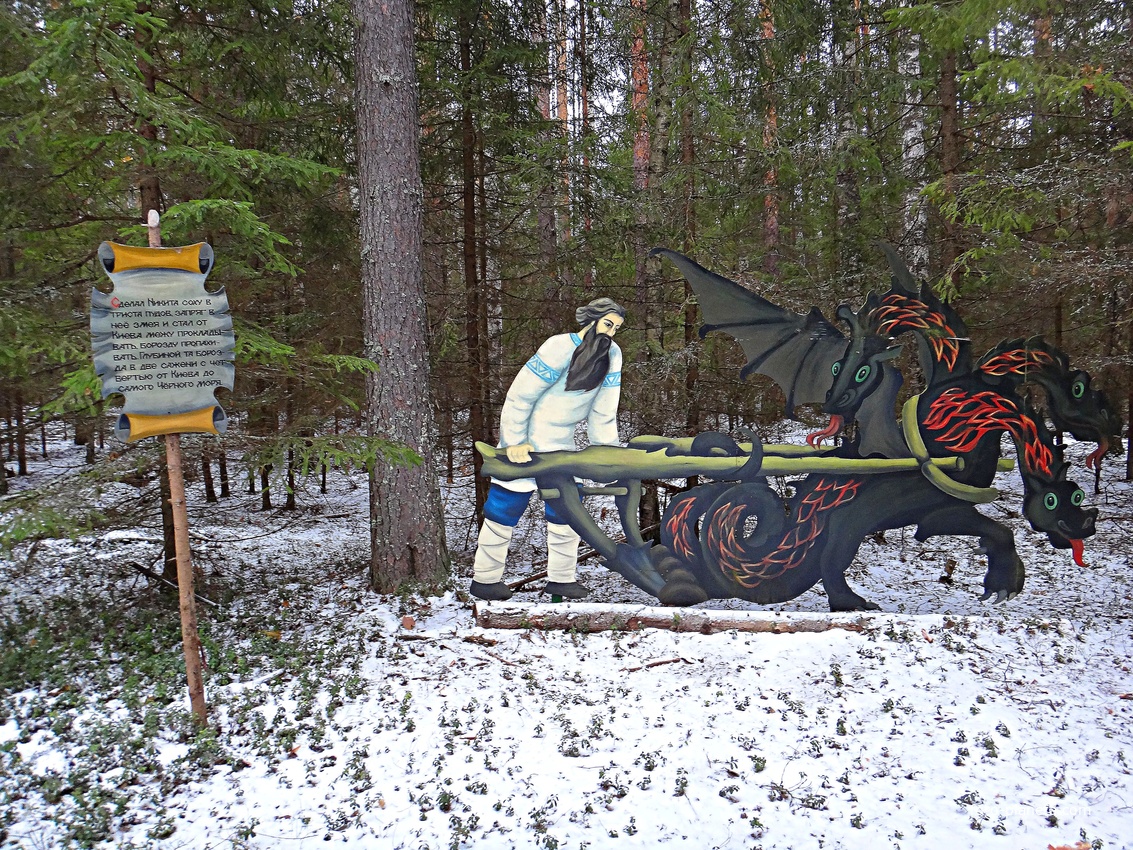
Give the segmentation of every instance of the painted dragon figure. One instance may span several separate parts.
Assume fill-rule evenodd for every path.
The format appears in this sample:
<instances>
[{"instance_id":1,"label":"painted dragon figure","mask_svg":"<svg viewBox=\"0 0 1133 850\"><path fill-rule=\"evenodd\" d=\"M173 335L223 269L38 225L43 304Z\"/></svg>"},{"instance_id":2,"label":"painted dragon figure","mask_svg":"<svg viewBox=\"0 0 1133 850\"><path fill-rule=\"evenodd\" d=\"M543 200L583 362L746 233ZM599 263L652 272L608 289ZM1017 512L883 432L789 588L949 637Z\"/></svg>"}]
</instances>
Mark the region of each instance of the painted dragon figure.
<instances>
[{"instance_id":1,"label":"painted dragon figure","mask_svg":"<svg viewBox=\"0 0 1133 850\"><path fill-rule=\"evenodd\" d=\"M915 456L922 470L877 476L812 473L803 478L786 504L761 480L702 485L673 500L664 518L659 569L667 580L657 597L671 604L687 604L708 597L737 597L767 604L792 598L822 580L832 611L877 607L851 590L844 576L865 535L915 524L917 540L945 534L976 536L988 560L984 598L1008 599L1021 591L1025 574L1009 529L979 513L974 506L999 495L989 487L999 460L1001 435L1009 433L1016 446L1024 483L1024 514L1057 548L1070 548L1081 564L1083 539L1093 534L1097 510L1083 508L1084 492L1066 477L1067 466L1044 423L1015 391L1025 379L1042 385L1048 392L1052 420L1077 436L1099 438L1100 452L1119 423L1102 395L1092 396L1093 412L1068 402L1087 397L1089 376L1070 372L1068 362L1044 345L1001 346L974 364L964 322L925 287L918 289L903 262L886 246L894 275L889 293L872 293L858 312L843 304L836 315L851 328L848 339L814 309L805 317L786 311L673 251L657 250L676 264L697 293L706 322L701 334L721 329L739 340L750 360L743 373L758 371L775 379L785 390L789 413L796 404L822 402L831 424L807 439L815 448L854 418L861 424L859 440L824 454L847 458ZM893 412L902 377L891 364L899 349L891 341L907 332L915 335L926 388L906 404L899 429ZM958 466L947 474L928 462L931 457L957 457Z\"/></svg>"}]
</instances>

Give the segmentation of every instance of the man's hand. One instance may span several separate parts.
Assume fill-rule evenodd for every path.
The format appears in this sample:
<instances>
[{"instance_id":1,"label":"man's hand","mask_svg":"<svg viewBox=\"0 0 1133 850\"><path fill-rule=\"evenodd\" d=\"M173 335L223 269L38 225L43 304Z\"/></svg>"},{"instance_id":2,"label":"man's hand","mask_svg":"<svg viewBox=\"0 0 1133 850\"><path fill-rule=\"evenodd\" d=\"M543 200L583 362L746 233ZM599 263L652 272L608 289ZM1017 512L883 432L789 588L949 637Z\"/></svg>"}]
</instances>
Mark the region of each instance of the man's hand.
<instances>
[{"instance_id":1,"label":"man's hand","mask_svg":"<svg viewBox=\"0 0 1133 850\"><path fill-rule=\"evenodd\" d=\"M523 444L515 446L510 446L506 448L507 459L513 463L524 464L531 462L531 452L534 447L530 444Z\"/></svg>"}]
</instances>

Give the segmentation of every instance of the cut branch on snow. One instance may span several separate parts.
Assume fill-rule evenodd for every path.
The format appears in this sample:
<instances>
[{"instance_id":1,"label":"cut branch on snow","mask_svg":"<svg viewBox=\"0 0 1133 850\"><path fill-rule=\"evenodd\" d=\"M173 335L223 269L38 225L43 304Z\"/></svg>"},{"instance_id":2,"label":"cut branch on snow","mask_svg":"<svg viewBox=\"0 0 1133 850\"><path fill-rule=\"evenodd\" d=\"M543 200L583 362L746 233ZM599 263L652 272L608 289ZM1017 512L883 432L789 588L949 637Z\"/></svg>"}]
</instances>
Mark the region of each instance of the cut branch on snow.
<instances>
[{"instance_id":1,"label":"cut branch on snow","mask_svg":"<svg viewBox=\"0 0 1133 850\"><path fill-rule=\"evenodd\" d=\"M525 604L510 602L476 602L473 610L476 623L480 628L569 630L582 632L615 631L634 631L649 628L710 634L731 630L758 633L813 633L837 629L858 632L864 631L870 623L870 616L861 614L789 614L755 611L723 611L593 603Z\"/></svg>"}]
</instances>

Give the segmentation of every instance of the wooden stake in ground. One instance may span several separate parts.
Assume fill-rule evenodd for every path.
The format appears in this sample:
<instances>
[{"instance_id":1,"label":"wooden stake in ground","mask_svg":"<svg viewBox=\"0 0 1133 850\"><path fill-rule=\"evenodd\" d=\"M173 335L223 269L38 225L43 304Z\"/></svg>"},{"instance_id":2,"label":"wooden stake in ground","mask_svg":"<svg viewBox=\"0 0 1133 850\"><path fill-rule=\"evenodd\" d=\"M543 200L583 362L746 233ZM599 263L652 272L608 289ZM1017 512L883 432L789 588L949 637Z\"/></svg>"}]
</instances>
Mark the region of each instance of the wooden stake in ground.
<instances>
[{"instance_id":1,"label":"wooden stake in ground","mask_svg":"<svg viewBox=\"0 0 1133 850\"><path fill-rule=\"evenodd\" d=\"M203 682L200 641L193 586L194 580L189 541L187 506L182 468L181 434L164 435L175 536L179 604L187 679L192 714L199 725L207 725L207 710ZM147 223L149 248L161 248L160 218L157 210L149 210Z\"/></svg>"}]
</instances>

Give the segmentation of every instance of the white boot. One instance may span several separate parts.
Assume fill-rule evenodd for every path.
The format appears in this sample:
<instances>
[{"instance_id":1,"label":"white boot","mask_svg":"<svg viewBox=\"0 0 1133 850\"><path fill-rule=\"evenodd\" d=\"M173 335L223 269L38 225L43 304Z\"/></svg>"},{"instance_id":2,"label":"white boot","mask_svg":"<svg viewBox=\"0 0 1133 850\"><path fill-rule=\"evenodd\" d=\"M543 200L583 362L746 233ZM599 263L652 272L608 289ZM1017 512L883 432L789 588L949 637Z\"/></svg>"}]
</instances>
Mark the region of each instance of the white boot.
<instances>
[{"instance_id":1,"label":"white boot","mask_svg":"<svg viewBox=\"0 0 1133 850\"><path fill-rule=\"evenodd\" d=\"M547 576L549 582L568 584L575 582L580 536L569 526L547 522L548 559L547 564Z\"/></svg>"},{"instance_id":2,"label":"white boot","mask_svg":"<svg viewBox=\"0 0 1133 850\"><path fill-rule=\"evenodd\" d=\"M482 599L503 600L511 597L511 590L502 582L508 550L514 529L486 518L480 530L474 561L474 577L471 588L472 594Z\"/></svg>"},{"instance_id":3,"label":"white boot","mask_svg":"<svg viewBox=\"0 0 1133 850\"><path fill-rule=\"evenodd\" d=\"M547 522L548 554L547 572L548 580L546 588L547 593L569 599L581 599L589 593L588 589L576 581L576 573L580 536L568 525L563 525Z\"/></svg>"}]
</instances>

